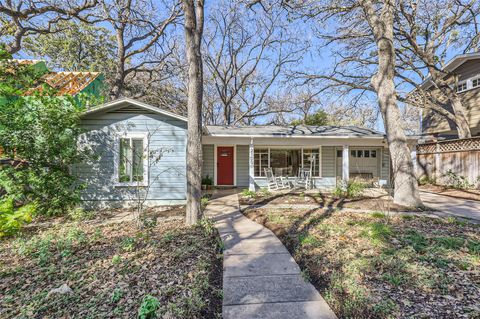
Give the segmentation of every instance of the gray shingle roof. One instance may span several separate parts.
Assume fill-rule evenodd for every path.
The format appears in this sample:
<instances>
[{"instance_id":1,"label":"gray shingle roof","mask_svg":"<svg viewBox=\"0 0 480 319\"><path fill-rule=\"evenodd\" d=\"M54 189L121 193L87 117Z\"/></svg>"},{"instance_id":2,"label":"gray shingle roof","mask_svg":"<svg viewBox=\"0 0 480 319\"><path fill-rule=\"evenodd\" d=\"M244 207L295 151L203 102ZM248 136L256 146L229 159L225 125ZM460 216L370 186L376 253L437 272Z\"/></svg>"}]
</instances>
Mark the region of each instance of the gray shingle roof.
<instances>
[{"instance_id":1,"label":"gray shingle roof","mask_svg":"<svg viewBox=\"0 0 480 319\"><path fill-rule=\"evenodd\" d=\"M241 127L223 126L207 126L207 135L226 135L249 136L260 136L297 137L311 137L315 136L322 137L374 137L383 138L385 134L374 130L352 126L310 126L306 125L288 126L277 126L271 125L265 126L260 125L256 126L245 126Z\"/></svg>"}]
</instances>

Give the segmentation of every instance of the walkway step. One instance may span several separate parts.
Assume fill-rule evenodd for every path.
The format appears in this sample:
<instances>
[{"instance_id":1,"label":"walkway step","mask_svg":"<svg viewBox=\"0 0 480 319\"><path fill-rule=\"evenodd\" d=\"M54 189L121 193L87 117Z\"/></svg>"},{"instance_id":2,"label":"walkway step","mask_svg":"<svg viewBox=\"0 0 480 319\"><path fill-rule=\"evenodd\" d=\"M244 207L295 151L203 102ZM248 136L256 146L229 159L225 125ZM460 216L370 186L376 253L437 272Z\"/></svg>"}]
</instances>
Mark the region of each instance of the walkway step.
<instances>
[{"instance_id":1,"label":"walkway step","mask_svg":"<svg viewBox=\"0 0 480 319\"><path fill-rule=\"evenodd\" d=\"M314 301L309 301L305 302L296 302L274 303L249 304L245 305L223 306L223 318L226 319L314 319L332 319L336 318L332 311L324 304Z\"/></svg>"},{"instance_id":2,"label":"walkway step","mask_svg":"<svg viewBox=\"0 0 480 319\"><path fill-rule=\"evenodd\" d=\"M224 296L223 305L229 305L279 302L308 301L321 300L320 296L314 287L303 279L299 273L294 275L253 276L237 277L224 277Z\"/></svg>"},{"instance_id":3,"label":"walkway step","mask_svg":"<svg viewBox=\"0 0 480 319\"><path fill-rule=\"evenodd\" d=\"M272 237L268 238L255 238L241 239L233 237L229 238L227 237L231 235L221 237L223 238L225 247L224 252L225 255L240 254L256 254L260 253L269 254L276 254L280 253L284 254L288 252L284 245L277 239Z\"/></svg>"},{"instance_id":4,"label":"walkway step","mask_svg":"<svg viewBox=\"0 0 480 319\"><path fill-rule=\"evenodd\" d=\"M300 269L292 257L288 253L280 254L269 254L259 253L261 254L237 255L225 255L224 264L225 277L250 276L275 275L285 275L300 274Z\"/></svg>"}]
</instances>

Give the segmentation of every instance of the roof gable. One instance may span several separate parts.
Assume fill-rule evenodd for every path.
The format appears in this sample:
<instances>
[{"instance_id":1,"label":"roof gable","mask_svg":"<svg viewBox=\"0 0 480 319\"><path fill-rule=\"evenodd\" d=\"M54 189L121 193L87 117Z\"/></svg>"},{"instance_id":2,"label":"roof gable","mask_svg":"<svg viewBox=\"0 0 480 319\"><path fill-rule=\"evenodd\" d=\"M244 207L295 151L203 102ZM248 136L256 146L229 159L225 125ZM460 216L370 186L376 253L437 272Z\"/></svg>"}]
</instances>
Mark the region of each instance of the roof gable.
<instances>
[{"instance_id":1,"label":"roof gable","mask_svg":"<svg viewBox=\"0 0 480 319\"><path fill-rule=\"evenodd\" d=\"M90 109L85 112L81 117L90 116L98 113L102 113L114 111L118 111L128 113L155 114L159 114L171 117L182 121L187 122L187 118L182 116L159 108L136 100L128 98L122 98L98 106Z\"/></svg>"}]
</instances>

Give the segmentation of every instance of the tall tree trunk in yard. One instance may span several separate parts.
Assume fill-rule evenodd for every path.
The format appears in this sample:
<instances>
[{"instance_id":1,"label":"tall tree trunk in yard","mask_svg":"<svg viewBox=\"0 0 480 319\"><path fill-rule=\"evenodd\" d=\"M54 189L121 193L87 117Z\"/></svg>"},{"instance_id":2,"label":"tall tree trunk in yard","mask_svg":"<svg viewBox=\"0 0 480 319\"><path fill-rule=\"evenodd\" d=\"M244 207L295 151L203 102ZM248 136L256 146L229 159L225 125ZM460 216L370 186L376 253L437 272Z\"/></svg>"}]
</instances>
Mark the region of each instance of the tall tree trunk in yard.
<instances>
[{"instance_id":1,"label":"tall tree trunk in yard","mask_svg":"<svg viewBox=\"0 0 480 319\"><path fill-rule=\"evenodd\" d=\"M414 172L413 164L404 131L401 124L402 123L400 111L397 105L396 93L394 80L395 74L395 55L393 27L395 4L393 0L384 0L384 5L378 14L377 9L370 0L360 1L368 22L372 29L377 46L378 60L378 70L371 80L372 85L377 94L378 101L380 109L384 122L391 159L392 166L394 177L394 202L406 206L417 207L422 205L419 194L417 181Z\"/></svg>"},{"instance_id":2,"label":"tall tree trunk in yard","mask_svg":"<svg viewBox=\"0 0 480 319\"><path fill-rule=\"evenodd\" d=\"M459 139L460 138L469 138L471 137L471 133L470 126L466 117L465 110L465 108L462 102L460 97L456 96L452 97L449 97L450 102L451 100L451 104L455 117L455 122L457 129Z\"/></svg>"},{"instance_id":3,"label":"tall tree trunk in yard","mask_svg":"<svg viewBox=\"0 0 480 319\"><path fill-rule=\"evenodd\" d=\"M187 165L186 169L187 179L186 223L189 225L195 224L201 214L201 184L202 162L202 109L203 87L203 71L201 51L200 49L204 22L204 0L183 0L183 7L185 15L185 36L186 54L188 66L188 95L187 99L188 119L187 144Z\"/></svg>"}]
</instances>

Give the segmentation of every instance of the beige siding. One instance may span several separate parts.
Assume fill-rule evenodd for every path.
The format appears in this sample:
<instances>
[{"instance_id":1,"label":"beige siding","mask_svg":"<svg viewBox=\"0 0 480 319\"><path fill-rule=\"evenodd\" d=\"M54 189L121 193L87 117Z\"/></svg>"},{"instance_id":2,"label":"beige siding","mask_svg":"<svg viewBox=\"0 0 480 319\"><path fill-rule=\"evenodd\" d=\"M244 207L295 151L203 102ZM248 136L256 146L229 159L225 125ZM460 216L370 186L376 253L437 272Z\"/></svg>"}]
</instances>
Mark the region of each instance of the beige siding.
<instances>
[{"instance_id":1,"label":"beige siding","mask_svg":"<svg viewBox=\"0 0 480 319\"><path fill-rule=\"evenodd\" d=\"M472 130L472 134L478 134L480 130L480 88L475 88L460 94L467 112L466 116ZM456 128L454 123L448 121L442 116L431 111L425 111L423 113L422 124L423 132L428 133L433 133L456 134ZM465 63L456 70L457 74L459 74L459 81L465 80L480 74L480 60L473 60ZM451 82L453 83L454 79L452 78ZM446 105L448 109L450 106Z\"/></svg>"}]
</instances>

